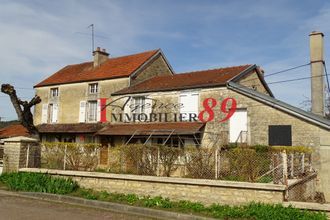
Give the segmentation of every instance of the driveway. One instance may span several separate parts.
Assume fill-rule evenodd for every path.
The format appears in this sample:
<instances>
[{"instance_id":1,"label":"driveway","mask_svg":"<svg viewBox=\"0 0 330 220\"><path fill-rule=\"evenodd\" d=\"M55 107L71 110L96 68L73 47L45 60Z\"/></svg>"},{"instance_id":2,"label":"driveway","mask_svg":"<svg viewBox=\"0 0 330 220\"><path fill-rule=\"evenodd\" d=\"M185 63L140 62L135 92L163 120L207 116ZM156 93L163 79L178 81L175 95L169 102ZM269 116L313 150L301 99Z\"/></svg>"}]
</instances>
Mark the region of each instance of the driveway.
<instances>
[{"instance_id":1,"label":"driveway","mask_svg":"<svg viewBox=\"0 0 330 220\"><path fill-rule=\"evenodd\" d=\"M70 205L68 204L51 202L25 198L17 197L9 195L4 195L0 194L0 220L8 220L6 219L15 220L27 219L36 220L51 220L55 219L66 220L84 220L117 219L124 220L149 219L145 217L142 217L125 213L119 213L103 210L79 206Z\"/></svg>"}]
</instances>

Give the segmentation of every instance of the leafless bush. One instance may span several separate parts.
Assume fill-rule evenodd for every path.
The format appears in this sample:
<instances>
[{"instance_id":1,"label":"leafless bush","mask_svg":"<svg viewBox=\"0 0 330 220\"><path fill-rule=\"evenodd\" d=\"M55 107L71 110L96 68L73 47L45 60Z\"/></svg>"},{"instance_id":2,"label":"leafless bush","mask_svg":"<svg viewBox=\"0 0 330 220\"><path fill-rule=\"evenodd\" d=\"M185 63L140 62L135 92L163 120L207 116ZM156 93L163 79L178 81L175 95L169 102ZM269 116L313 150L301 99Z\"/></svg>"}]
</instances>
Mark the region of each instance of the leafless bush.
<instances>
[{"instance_id":1,"label":"leafless bush","mask_svg":"<svg viewBox=\"0 0 330 220\"><path fill-rule=\"evenodd\" d=\"M188 173L187 176L193 178L210 179L214 178L215 160L215 149L213 148L190 148L185 151L185 162Z\"/></svg>"},{"instance_id":2,"label":"leafless bush","mask_svg":"<svg viewBox=\"0 0 330 220\"><path fill-rule=\"evenodd\" d=\"M159 151L160 162L162 167L163 175L169 177L178 169L179 165L181 162L180 160L181 158L184 154L184 152L182 148L172 147L162 146L160 146L158 147Z\"/></svg>"},{"instance_id":3,"label":"leafless bush","mask_svg":"<svg viewBox=\"0 0 330 220\"><path fill-rule=\"evenodd\" d=\"M48 168L62 169L77 170L94 170L98 165L98 150L100 146L97 144L91 144L69 143L64 143L44 143L42 146L42 166Z\"/></svg>"},{"instance_id":4,"label":"leafless bush","mask_svg":"<svg viewBox=\"0 0 330 220\"><path fill-rule=\"evenodd\" d=\"M126 172L134 174L143 175L156 175L157 169L157 157L158 159L157 147L149 147L137 144L136 145L132 145L126 146L122 148L124 154L124 158L126 163Z\"/></svg>"}]
</instances>

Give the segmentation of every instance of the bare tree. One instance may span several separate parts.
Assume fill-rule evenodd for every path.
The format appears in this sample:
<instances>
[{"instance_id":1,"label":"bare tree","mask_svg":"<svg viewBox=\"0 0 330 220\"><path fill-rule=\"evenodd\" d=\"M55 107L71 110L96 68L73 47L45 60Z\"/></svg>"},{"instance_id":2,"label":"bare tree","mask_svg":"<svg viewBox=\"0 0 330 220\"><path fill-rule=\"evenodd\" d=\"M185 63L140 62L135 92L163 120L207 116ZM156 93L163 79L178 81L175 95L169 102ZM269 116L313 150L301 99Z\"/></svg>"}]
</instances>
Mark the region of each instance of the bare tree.
<instances>
[{"instance_id":1,"label":"bare tree","mask_svg":"<svg viewBox=\"0 0 330 220\"><path fill-rule=\"evenodd\" d=\"M28 131L32 136L37 137L38 137L38 131L34 125L33 122L33 116L31 112L31 108L35 105L41 102L41 98L38 96L33 97L30 101L23 101L19 98L17 96L16 91L12 85L8 84L2 84L1 87L1 91L9 96L17 115L20 122Z\"/></svg>"}]
</instances>

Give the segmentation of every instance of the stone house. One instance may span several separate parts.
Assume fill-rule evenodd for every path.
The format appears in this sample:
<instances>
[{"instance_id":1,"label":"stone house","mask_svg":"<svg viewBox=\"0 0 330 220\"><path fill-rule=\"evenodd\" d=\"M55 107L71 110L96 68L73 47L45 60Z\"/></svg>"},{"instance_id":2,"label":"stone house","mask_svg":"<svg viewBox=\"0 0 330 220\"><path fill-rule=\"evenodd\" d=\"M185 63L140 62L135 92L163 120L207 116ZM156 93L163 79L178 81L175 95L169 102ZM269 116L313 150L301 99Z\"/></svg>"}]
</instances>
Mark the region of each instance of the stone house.
<instances>
[{"instance_id":1,"label":"stone house","mask_svg":"<svg viewBox=\"0 0 330 220\"><path fill-rule=\"evenodd\" d=\"M262 70L256 65L246 65L185 73L175 74L161 50L156 50L120 57L109 57L107 52L98 48L94 53L94 61L67 66L52 75L35 86L36 94L41 97L42 103L35 107L34 119L43 141L97 142L106 147L130 143L161 144L172 146L216 146L231 143L295 146L309 146L315 149L315 166L319 171L321 179L320 184L328 199L330 199L330 174L330 121L317 114L304 111L276 99L264 79Z\"/></svg>"}]
</instances>

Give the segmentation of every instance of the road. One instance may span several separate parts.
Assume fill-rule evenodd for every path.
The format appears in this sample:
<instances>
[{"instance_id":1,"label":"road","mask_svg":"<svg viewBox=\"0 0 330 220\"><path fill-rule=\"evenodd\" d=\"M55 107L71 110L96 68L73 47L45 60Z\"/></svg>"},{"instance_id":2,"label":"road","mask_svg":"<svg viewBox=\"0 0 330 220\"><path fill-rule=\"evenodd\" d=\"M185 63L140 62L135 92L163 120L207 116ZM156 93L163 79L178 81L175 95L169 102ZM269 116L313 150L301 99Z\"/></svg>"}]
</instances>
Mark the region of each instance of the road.
<instances>
[{"instance_id":1,"label":"road","mask_svg":"<svg viewBox=\"0 0 330 220\"><path fill-rule=\"evenodd\" d=\"M92 220L109 219L132 220L147 219L149 218L122 213L112 212L104 210L60 203L51 202L33 199L24 198L8 195L4 195L0 194L0 220L20 220L24 219L33 220L51 220L55 219L66 220Z\"/></svg>"}]
</instances>

